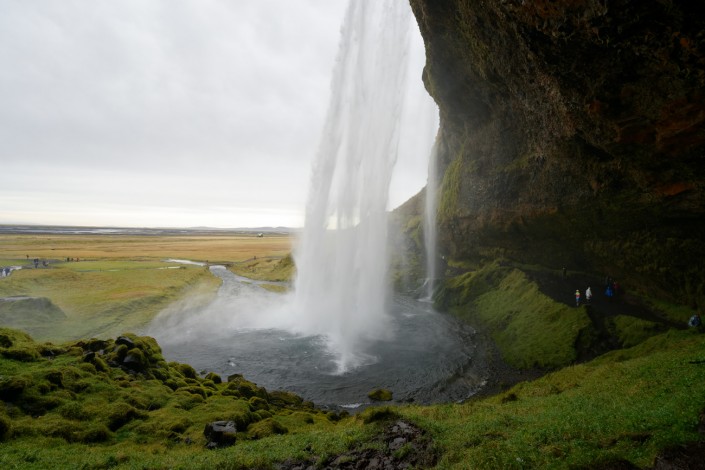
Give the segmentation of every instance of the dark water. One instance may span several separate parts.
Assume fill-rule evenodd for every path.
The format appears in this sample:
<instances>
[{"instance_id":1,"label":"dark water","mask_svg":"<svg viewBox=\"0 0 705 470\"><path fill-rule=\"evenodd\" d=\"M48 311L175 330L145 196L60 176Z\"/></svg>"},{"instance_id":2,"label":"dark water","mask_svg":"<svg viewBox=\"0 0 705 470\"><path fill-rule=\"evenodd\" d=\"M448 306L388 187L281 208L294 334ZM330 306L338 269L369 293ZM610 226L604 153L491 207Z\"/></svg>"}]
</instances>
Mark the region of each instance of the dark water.
<instances>
[{"instance_id":1,"label":"dark water","mask_svg":"<svg viewBox=\"0 0 705 470\"><path fill-rule=\"evenodd\" d=\"M177 340L167 331L152 331L159 341L167 359L191 364L198 371L213 371L225 377L236 373L270 390L289 390L321 406L353 408L368 403L367 393L376 388L387 388L393 392L395 401L426 403L462 400L472 395L482 386L486 374L483 367L482 353L476 346L474 331L450 317L433 311L429 304L402 297L396 297L391 308L393 339L370 343L365 351L367 359L366 364L338 375L334 354L328 351L325 339L319 336L299 336L279 329L233 329L218 338L208 335L189 335ZM212 269L214 273L223 279L222 295L241 292L245 289L262 289L256 285L243 283L242 279L223 269Z\"/></svg>"}]
</instances>

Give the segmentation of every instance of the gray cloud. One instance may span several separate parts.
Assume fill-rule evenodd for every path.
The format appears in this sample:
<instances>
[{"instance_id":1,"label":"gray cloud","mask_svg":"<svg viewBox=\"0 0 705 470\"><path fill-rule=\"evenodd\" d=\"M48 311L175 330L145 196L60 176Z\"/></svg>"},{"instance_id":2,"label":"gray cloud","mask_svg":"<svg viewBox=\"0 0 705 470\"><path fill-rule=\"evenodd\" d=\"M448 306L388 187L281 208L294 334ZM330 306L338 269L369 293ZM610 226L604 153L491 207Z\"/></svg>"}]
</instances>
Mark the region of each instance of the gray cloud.
<instances>
[{"instance_id":1,"label":"gray cloud","mask_svg":"<svg viewBox=\"0 0 705 470\"><path fill-rule=\"evenodd\" d=\"M310 161L315 152L328 100L329 86L346 1L340 0L198 0L63 0L4 1L0 25L0 223L34 223L197 226L300 225L310 169ZM425 179L425 160L416 155L399 176L396 204L419 189Z\"/></svg>"}]
</instances>

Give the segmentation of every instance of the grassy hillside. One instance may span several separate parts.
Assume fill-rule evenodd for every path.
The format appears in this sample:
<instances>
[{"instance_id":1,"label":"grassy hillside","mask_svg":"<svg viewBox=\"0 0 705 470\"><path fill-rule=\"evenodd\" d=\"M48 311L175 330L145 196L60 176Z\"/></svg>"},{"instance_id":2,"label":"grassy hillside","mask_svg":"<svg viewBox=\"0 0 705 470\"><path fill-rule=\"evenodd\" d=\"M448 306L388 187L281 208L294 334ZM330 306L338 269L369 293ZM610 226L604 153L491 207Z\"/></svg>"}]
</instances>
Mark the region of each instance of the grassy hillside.
<instances>
[{"instance_id":1,"label":"grassy hillside","mask_svg":"<svg viewBox=\"0 0 705 470\"><path fill-rule=\"evenodd\" d=\"M491 263L479 267L450 267L459 271L443 285L436 299L439 305L492 335L507 363L519 368L538 368L554 371L535 381L521 383L494 396L465 402L424 407L398 403L392 408L372 408L354 417L321 410L290 393L265 390L239 376L219 377L178 363L166 363L155 340L130 334L116 335L151 317L158 305L191 292L213 292L215 278L199 266L176 267L153 257L140 261L128 258L56 263L45 269L17 271L0 282L0 297L26 295L35 298L27 303L0 301L0 318L4 326L16 322L28 331L35 327L39 338L54 337L54 344L38 342L23 332L0 328L0 468L209 468L349 468L381 461L421 468L612 468L651 467L656 458L673 459L672 447L684 461L702 454L705 425L705 335L679 327L691 311L659 302L636 302L627 295L612 303L597 297L591 305L574 306L571 289L596 280L575 272L567 278L536 267ZM208 422L230 420L236 427L234 446L208 450L204 429ZM258 264L249 268L264 278L281 274L294 267L287 261L258 255ZM86 339L65 342L60 336L71 333ZM247 267L247 261L234 262L233 266ZM102 339L87 339L99 333Z\"/></svg>"},{"instance_id":2,"label":"grassy hillside","mask_svg":"<svg viewBox=\"0 0 705 470\"><path fill-rule=\"evenodd\" d=\"M461 405L452 404L429 407L403 408L402 413L430 431L436 442L445 450L438 468L603 468L624 459L641 468L653 465L655 457L665 449L704 438L698 431L705 409L705 337L692 331L678 332L673 331L652 338L631 349L611 352L592 362L566 368L529 383L522 383L498 396Z\"/></svg>"},{"instance_id":3,"label":"grassy hillside","mask_svg":"<svg viewBox=\"0 0 705 470\"><path fill-rule=\"evenodd\" d=\"M0 466L9 468L273 468L277 462L327 462L334 468L344 468L340 456L365 449L401 458L412 448L395 448L379 439L388 421L401 418L424 429L439 468L577 468L626 461L640 467L650 466L665 449L699 440L699 415L705 412L705 336L692 331L673 331L650 338L632 349L612 352L589 363L569 367L529 383L522 383L497 396L460 404L369 409L357 418L318 410L291 393L267 391L236 375L222 384L214 374L198 374L188 365L165 362L154 339L130 335L114 340L80 341L59 346L37 343L21 332L0 329L0 397L5 406L0 409ZM204 425L214 420L230 420L237 424L236 445L213 451L205 448Z\"/></svg>"}]
</instances>

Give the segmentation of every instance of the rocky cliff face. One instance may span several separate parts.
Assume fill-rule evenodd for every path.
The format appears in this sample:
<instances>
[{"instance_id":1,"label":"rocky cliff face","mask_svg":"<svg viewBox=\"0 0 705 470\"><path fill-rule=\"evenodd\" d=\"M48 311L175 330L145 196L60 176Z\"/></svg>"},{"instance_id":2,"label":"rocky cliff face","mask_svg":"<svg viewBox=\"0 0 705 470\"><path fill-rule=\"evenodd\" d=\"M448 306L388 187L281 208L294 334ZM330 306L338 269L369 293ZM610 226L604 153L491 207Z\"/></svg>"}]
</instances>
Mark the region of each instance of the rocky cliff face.
<instances>
[{"instance_id":1,"label":"rocky cliff face","mask_svg":"<svg viewBox=\"0 0 705 470\"><path fill-rule=\"evenodd\" d=\"M424 82L441 109L438 164L442 175L439 214L441 251L452 260L474 260L496 256L558 268L581 269L618 277L624 285L683 303L705 305L705 27L705 4L688 0L532 0L410 0L428 50Z\"/></svg>"}]
</instances>

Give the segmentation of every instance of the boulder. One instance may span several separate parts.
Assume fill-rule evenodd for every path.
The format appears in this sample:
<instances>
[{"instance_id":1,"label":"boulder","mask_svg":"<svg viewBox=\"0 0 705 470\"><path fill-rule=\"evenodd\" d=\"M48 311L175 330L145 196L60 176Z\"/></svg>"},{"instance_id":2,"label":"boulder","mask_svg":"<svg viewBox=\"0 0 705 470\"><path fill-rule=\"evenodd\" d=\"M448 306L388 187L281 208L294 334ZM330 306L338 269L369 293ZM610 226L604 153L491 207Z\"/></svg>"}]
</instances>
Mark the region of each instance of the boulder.
<instances>
[{"instance_id":1,"label":"boulder","mask_svg":"<svg viewBox=\"0 0 705 470\"><path fill-rule=\"evenodd\" d=\"M376 389L368 393L369 398L375 401L391 401L393 397L392 392L386 389Z\"/></svg>"},{"instance_id":2,"label":"boulder","mask_svg":"<svg viewBox=\"0 0 705 470\"><path fill-rule=\"evenodd\" d=\"M210 448L225 447L235 444L236 440L236 424L232 421L217 421L206 424L204 431L204 434L208 442L206 447Z\"/></svg>"},{"instance_id":3,"label":"boulder","mask_svg":"<svg viewBox=\"0 0 705 470\"><path fill-rule=\"evenodd\" d=\"M123 345L127 346L128 349L131 349L135 347L135 344L133 340L125 336L120 336L115 340L115 344L118 345Z\"/></svg>"}]
</instances>

